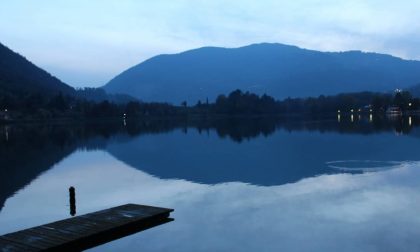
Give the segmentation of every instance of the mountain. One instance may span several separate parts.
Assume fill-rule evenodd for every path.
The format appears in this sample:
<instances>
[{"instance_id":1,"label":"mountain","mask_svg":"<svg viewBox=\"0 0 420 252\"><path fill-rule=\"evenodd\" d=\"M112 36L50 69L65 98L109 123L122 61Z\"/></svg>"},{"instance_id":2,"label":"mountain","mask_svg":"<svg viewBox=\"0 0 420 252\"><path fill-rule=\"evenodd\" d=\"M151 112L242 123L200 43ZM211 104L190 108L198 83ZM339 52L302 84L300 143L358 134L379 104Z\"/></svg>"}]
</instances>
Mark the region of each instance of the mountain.
<instances>
[{"instance_id":1,"label":"mountain","mask_svg":"<svg viewBox=\"0 0 420 252\"><path fill-rule=\"evenodd\" d=\"M420 82L420 62L402 59L388 55L356 51L340 52L322 52L304 49L288 45L263 43L237 48L228 48L206 47L170 55L160 55L149 59L121 73L106 84L103 88L110 93L123 93L131 95L145 101L166 101L178 104L184 100L194 103L198 100L215 99L218 94L225 94L235 89L254 92L259 94L266 93L279 99L290 96L294 97L317 96L323 94L329 95L346 92L371 91L389 91L398 88L404 88Z\"/></svg>"},{"instance_id":2,"label":"mountain","mask_svg":"<svg viewBox=\"0 0 420 252\"><path fill-rule=\"evenodd\" d=\"M79 98L92 101L95 102L101 102L107 100L114 103L121 104L122 104L133 101L138 101L137 99L129 95L123 94L109 94L102 88L84 88L76 90L77 96Z\"/></svg>"},{"instance_id":3,"label":"mountain","mask_svg":"<svg viewBox=\"0 0 420 252\"><path fill-rule=\"evenodd\" d=\"M14 52L0 43L0 92L24 94L31 93L35 93L48 95L52 95L60 93L71 95L75 93L75 90L70 86L64 83L44 70L38 67L19 54Z\"/></svg>"},{"instance_id":4,"label":"mountain","mask_svg":"<svg viewBox=\"0 0 420 252\"><path fill-rule=\"evenodd\" d=\"M100 102L106 100L116 103L124 103L137 100L137 99L125 94L107 94L106 91L101 88L86 88L77 90L61 81L44 70L38 67L19 54L14 52L0 43L0 95L5 94L23 95L32 94L39 94L49 96L56 95L60 93L96 102Z\"/></svg>"}]
</instances>

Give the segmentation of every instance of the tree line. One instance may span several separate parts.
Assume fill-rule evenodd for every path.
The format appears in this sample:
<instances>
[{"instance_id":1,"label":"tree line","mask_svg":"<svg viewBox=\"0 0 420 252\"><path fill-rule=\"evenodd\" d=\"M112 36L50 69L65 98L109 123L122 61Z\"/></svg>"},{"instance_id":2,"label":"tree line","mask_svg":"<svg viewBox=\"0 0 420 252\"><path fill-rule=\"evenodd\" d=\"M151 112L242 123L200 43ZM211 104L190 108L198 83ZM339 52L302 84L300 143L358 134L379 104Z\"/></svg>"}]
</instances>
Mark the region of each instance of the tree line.
<instances>
[{"instance_id":1,"label":"tree line","mask_svg":"<svg viewBox=\"0 0 420 252\"><path fill-rule=\"evenodd\" d=\"M398 91L393 94L368 92L351 93L347 93L330 96L325 96L302 98L287 98L283 100L277 100L272 97L265 94L259 96L249 92L244 92L240 90L235 90L227 96L223 95L219 95L214 103L210 104L203 104L200 100L193 108L200 113L231 114L229 115L242 114L299 114L303 115L316 114L348 113L357 112L382 113L388 108L392 106L398 106L403 112L411 110L420 110L420 98L414 98L408 91Z\"/></svg>"},{"instance_id":2,"label":"tree line","mask_svg":"<svg viewBox=\"0 0 420 252\"><path fill-rule=\"evenodd\" d=\"M377 113L384 113L390 106L398 106L403 112L420 110L420 98L414 98L408 91L398 91L393 94L368 92L348 93L335 95L303 98L288 98L281 100L277 100L266 94L261 95L236 90L227 95L219 95L214 102L210 103L207 98L205 102L199 101L194 105L188 106L186 101L177 106L168 103L144 102L131 100L123 103L105 100L101 101L95 101L59 93L52 96L37 94L20 94L0 93L0 112L8 111L13 119L29 119L80 118L101 118L122 117L163 116L202 115L283 115L298 114L303 115L362 112Z\"/></svg>"},{"instance_id":3,"label":"tree line","mask_svg":"<svg viewBox=\"0 0 420 252\"><path fill-rule=\"evenodd\" d=\"M0 113L9 113L11 119L20 120L44 120L62 118L106 118L121 117L125 114L139 115L162 116L172 115L176 114L176 107L166 103L143 103L136 101L131 101L124 103L119 103L107 100L95 101L59 93L53 96L37 94L13 94L0 92Z\"/></svg>"}]
</instances>

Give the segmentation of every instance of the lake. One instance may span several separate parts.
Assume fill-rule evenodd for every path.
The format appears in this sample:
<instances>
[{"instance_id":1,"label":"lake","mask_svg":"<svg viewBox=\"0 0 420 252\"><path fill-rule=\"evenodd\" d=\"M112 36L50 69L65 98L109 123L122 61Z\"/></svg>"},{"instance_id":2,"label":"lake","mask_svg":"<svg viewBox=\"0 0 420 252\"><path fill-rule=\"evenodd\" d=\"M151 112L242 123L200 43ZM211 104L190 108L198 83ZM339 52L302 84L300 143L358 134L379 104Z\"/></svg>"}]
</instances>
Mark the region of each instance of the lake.
<instances>
[{"instance_id":1,"label":"lake","mask_svg":"<svg viewBox=\"0 0 420 252\"><path fill-rule=\"evenodd\" d=\"M20 124L0 126L0 234L6 233L70 217L68 187L76 187L76 211L78 215L127 203L145 204L175 209L173 222L156 227L96 248L91 251L420 251L420 245L420 119L415 117L391 118L366 116L343 116L331 119L238 118L203 120L189 120L107 121L86 123Z\"/></svg>"}]
</instances>

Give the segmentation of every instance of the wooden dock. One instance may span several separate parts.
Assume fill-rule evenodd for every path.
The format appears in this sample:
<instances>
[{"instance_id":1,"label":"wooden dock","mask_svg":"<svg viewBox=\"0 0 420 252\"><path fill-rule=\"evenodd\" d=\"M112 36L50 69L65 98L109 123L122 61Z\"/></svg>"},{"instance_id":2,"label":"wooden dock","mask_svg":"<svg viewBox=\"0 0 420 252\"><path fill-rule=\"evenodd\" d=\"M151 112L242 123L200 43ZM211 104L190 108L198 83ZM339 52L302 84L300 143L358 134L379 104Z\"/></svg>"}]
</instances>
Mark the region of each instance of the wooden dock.
<instances>
[{"instance_id":1,"label":"wooden dock","mask_svg":"<svg viewBox=\"0 0 420 252\"><path fill-rule=\"evenodd\" d=\"M132 204L129 204L71 218L47 224L0 236L0 251L4 252L23 251L79 251L91 248L144 230L162 224L173 221L169 216L173 209L162 208Z\"/></svg>"}]
</instances>

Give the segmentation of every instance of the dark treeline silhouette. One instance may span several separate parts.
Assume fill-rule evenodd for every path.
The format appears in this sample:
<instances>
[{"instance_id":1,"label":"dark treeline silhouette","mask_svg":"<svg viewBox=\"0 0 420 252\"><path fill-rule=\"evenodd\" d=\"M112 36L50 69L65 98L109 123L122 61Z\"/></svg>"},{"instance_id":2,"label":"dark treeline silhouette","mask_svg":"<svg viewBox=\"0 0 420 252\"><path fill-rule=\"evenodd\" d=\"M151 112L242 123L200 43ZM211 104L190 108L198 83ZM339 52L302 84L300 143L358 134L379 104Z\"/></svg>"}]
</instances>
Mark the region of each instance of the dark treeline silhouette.
<instances>
[{"instance_id":1,"label":"dark treeline silhouette","mask_svg":"<svg viewBox=\"0 0 420 252\"><path fill-rule=\"evenodd\" d=\"M104 89L100 88L92 88L86 87L84 88L76 89L76 97L87 100L96 102L100 102L108 100L110 102L116 103L119 104L126 103L132 101L138 101L137 99L125 94L108 94Z\"/></svg>"},{"instance_id":2,"label":"dark treeline silhouette","mask_svg":"<svg viewBox=\"0 0 420 252\"><path fill-rule=\"evenodd\" d=\"M45 120L57 118L104 118L121 117L128 112L132 115L146 115L155 116L176 115L176 111L175 107L164 103L143 103L131 101L124 103L111 102L107 100L96 102L92 100L84 99L60 93L56 95L51 96L36 94L13 94L0 92L0 121L2 118L2 114L8 114L10 119L19 120Z\"/></svg>"},{"instance_id":3,"label":"dark treeline silhouette","mask_svg":"<svg viewBox=\"0 0 420 252\"><path fill-rule=\"evenodd\" d=\"M199 100L194 108L200 113L209 113L228 114L232 115L239 114L298 114L302 115L327 114L335 114L339 111L342 113L362 112L377 113L383 113L389 106L398 106L402 111L417 110L420 108L420 99L412 97L410 93L406 91L397 91L394 95L381 93L366 92L342 94L331 96L324 96L304 98L289 98L279 101L265 94L261 96L252 93L236 90L227 96L223 95L219 95L214 104L204 104Z\"/></svg>"},{"instance_id":4,"label":"dark treeline silhouette","mask_svg":"<svg viewBox=\"0 0 420 252\"><path fill-rule=\"evenodd\" d=\"M0 121L6 117L16 120L45 120L57 118L134 118L160 116L208 116L225 115L229 116L244 115L299 115L303 116L314 115L330 115L339 113L372 113L376 114L383 113L391 106L397 106L404 112L412 112L420 110L420 99L412 97L408 91L401 91L390 94L366 92L314 97L304 98L289 98L279 101L265 94L260 96L252 93L236 90L227 95L219 95L214 103L198 101L194 106L188 106L186 101L177 106L166 103L147 103L133 100L123 103L112 102L104 100L98 102L61 93L51 96L36 94L20 94L0 93ZM95 93L101 91L85 91Z\"/></svg>"}]
</instances>

